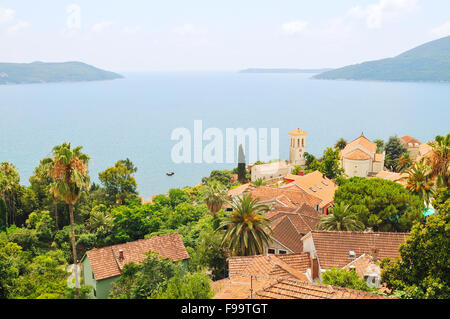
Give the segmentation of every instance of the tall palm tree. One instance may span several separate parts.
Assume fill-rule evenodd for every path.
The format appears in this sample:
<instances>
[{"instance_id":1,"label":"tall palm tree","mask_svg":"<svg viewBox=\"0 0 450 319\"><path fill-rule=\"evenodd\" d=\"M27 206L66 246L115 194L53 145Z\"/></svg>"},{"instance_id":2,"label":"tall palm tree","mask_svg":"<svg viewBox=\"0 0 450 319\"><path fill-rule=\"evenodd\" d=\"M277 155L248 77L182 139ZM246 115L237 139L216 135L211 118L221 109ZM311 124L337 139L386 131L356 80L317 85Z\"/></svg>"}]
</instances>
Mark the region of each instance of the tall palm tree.
<instances>
[{"instance_id":1,"label":"tall palm tree","mask_svg":"<svg viewBox=\"0 0 450 319\"><path fill-rule=\"evenodd\" d=\"M428 207L434 192L433 187L432 171L430 167L426 163L424 157L420 161L415 163L412 167L408 169L407 184L406 188L412 193L417 195L425 202Z\"/></svg>"},{"instance_id":2,"label":"tall palm tree","mask_svg":"<svg viewBox=\"0 0 450 319\"><path fill-rule=\"evenodd\" d=\"M5 161L0 164L0 196L5 202L7 206L8 216L8 222L10 226L16 223L16 207L15 203L17 195L17 191L19 186L20 178L18 173L14 165Z\"/></svg>"},{"instance_id":3,"label":"tall palm tree","mask_svg":"<svg viewBox=\"0 0 450 319\"><path fill-rule=\"evenodd\" d=\"M89 183L88 166L89 156L81 152L82 147L80 146L71 149L70 143L64 143L54 147L52 151L53 156L52 160L53 162L51 175L54 182L54 194L63 201L68 203L71 228L71 235L73 258L75 266L75 298L79 298L78 283L78 278L76 244L74 228L74 222L73 207L81 195L83 190L88 190L90 185Z\"/></svg>"},{"instance_id":4,"label":"tall palm tree","mask_svg":"<svg viewBox=\"0 0 450 319\"><path fill-rule=\"evenodd\" d=\"M212 216L217 216L218 211L219 212L223 205L228 199L228 195L226 189L220 183L216 182L212 182L204 186L202 193L202 198L205 203L210 211L214 215Z\"/></svg>"},{"instance_id":5,"label":"tall palm tree","mask_svg":"<svg viewBox=\"0 0 450 319\"><path fill-rule=\"evenodd\" d=\"M431 167L431 172L432 176L436 181L438 186L446 187L450 187L450 132L445 136L437 136L434 142L427 143L433 148L431 155L428 159L428 163Z\"/></svg>"},{"instance_id":6,"label":"tall palm tree","mask_svg":"<svg viewBox=\"0 0 450 319\"><path fill-rule=\"evenodd\" d=\"M250 194L245 194L241 197L236 197L230 203L233 209L231 213L227 215L221 223L219 228L227 227L226 231L222 240L222 246L230 250L232 255L245 256L253 255L262 253L264 245L268 245L271 240L272 230L270 226L270 221L263 216L270 208L266 205L259 203L258 199L252 200Z\"/></svg>"},{"instance_id":7,"label":"tall palm tree","mask_svg":"<svg viewBox=\"0 0 450 319\"><path fill-rule=\"evenodd\" d=\"M335 147L337 149L342 150L346 147L347 143L347 141L343 138L341 138L336 142Z\"/></svg>"},{"instance_id":8,"label":"tall palm tree","mask_svg":"<svg viewBox=\"0 0 450 319\"><path fill-rule=\"evenodd\" d=\"M317 229L324 230L347 231L361 231L365 229L364 224L358 220L357 216L349 210L349 205L345 205L344 203L341 203L329 209L330 213L329 215L324 215L316 226Z\"/></svg>"}]
</instances>

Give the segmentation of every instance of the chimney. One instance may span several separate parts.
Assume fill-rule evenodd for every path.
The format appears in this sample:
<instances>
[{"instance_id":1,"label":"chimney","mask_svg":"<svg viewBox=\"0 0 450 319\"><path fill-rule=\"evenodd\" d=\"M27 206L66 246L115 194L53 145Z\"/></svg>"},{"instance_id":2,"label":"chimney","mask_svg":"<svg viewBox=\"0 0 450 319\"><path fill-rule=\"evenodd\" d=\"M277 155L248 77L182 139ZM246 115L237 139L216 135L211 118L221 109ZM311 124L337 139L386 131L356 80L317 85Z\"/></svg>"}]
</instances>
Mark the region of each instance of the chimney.
<instances>
[{"instance_id":1,"label":"chimney","mask_svg":"<svg viewBox=\"0 0 450 319\"><path fill-rule=\"evenodd\" d=\"M351 259L355 259L356 258L355 253L355 252L351 250L350 252L349 250L349 258Z\"/></svg>"},{"instance_id":2,"label":"chimney","mask_svg":"<svg viewBox=\"0 0 450 319\"><path fill-rule=\"evenodd\" d=\"M373 248L372 251L373 252L371 254L373 259L376 263L378 260L378 252L379 252L378 248Z\"/></svg>"},{"instance_id":3,"label":"chimney","mask_svg":"<svg viewBox=\"0 0 450 319\"><path fill-rule=\"evenodd\" d=\"M304 172L303 171L299 171L298 174L298 176L304 176Z\"/></svg>"},{"instance_id":4,"label":"chimney","mask_svg":"<svg viewBox=\"0 0 450 319\"><path fill-rule=\"evenodd\" d=\"M314 280L319 278L319 266L317 256L314 254L313 253L311 260L311 278L314 282Z\"/></svg>"},{"instance_id":5,"label":"chimney","mask_svg":"<svg viewBox=\"0 0 450 319\"><path fill-rule=\"evenodd\" d=\"M119 261L123 261L124 259L123 251L121 248L119 251Z\"/></svg>"}]
</instances>

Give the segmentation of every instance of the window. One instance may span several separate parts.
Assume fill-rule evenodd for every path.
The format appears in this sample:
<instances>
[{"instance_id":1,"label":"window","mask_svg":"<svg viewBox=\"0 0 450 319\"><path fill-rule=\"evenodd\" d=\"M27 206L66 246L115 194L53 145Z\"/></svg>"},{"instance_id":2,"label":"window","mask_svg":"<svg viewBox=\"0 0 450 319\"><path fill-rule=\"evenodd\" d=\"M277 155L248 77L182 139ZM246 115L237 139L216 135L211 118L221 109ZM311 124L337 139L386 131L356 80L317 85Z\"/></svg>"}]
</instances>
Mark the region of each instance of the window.
<instances>
[{"instance_id":1,"label":"window","mask_svg":"<svg viewBox=\"0 0 450 319\"><path fill-rule=\"evenodd\" d=\"M275 254L275 249L268 249L268 254Z\"/></svg>"},{"instance_id":2,"label":"window","mask_svg":"<svg viewBox=\"0 0 450 319\"><path fill-rule=\"evenodd\" d=\"M285 254L288 252L284 250L279 250L278 253L281 254Z\"/></svg>"},{"instance_id":3,"label":"window","mask_svg":"<svg viewBox=\"0 0 450 319\"><path fill-rule=\"evenodd\" d=\"M94 279L95 281L94 273L92 271L92 279Z\"/></svg>"},{"instance_id":4,"label":"window","mask_svg":"<svg viewBox=\"0 0 450 319\"><path fill-rule=\"evenodd\" d=\"M94 292L94 297L98 296L96 294L96 289L94 289L93 294Z\"/></svg>"},{"instance_id":5,"label":"window","mask_svg":"<svg viewBox=\"0 0 450 319\"><path fill-rule=\"evenodd\" d=\"M322 189L320 186L316 184L315 186L319 189Z\"/></svg>"},{"instance_id":6,"label":"window","mask_svg":"<svg viewBox=\"0 0 450 319\"><path fill-rule=\"evenodd\" d=\"M322 181L322 182L325 186L329 186L328 185L326 182Z\"/></svg>"},{"instance_id":7,"label":"window","mask_svg":"<svg viewBox=\"0 0 450 319\"><path fill-rule=\"evenodd\" d=\"M309 189L314 192L318 192L316 190L311 187Z\"/></svg>"},{"instance_id":8,"label":"window","mask_svg":"<svg viewBox=\"0 0 450 319\"><path fill-rule=\"evenodd\" d=\"M304 139L302 139L302 147L304 147Z\"/></svg>"}]
</instances>

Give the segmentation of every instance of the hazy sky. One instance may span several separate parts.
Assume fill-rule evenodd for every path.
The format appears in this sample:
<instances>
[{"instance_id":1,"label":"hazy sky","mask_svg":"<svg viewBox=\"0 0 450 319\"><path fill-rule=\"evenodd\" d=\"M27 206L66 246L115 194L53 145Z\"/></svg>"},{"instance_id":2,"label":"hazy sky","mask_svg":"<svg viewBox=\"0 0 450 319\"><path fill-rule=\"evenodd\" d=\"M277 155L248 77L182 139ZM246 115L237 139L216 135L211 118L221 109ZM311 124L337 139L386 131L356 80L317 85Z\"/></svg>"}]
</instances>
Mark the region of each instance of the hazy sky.
<instances>
[{"instance_id":1,"label":"hazy sky","mask_svg":"<svg viewBox=\"0 0 450 319\"><path fill-rule=\"evenodd\" d=\"M305 68L337 67L369 60L393 56L422 43L450 34L450 0L235 0L157 0L123 0L38 0L0 0L0 62L62 61L81 61L114 71L141 70L236 70L249 67L282 67Z\"/></svg>"}]
</instances>

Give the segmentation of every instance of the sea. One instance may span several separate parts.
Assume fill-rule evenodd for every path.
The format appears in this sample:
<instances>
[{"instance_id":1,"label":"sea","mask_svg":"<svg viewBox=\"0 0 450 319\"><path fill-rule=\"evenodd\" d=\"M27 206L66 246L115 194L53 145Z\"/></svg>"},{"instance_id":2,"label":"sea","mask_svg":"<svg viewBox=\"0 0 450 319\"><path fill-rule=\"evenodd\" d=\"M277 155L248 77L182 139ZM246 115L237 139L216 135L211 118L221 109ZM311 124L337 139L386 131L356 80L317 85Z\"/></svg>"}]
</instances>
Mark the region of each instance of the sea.
<instances>
[{"instance_id":1,"label":"sea","mask_svg":"<svg viewBox=\"0 0 450 319\"><path fill-rule=\"evenodd\" d=\"M90 158L89 172L92 181L98 183L98 173L113 165L118 160L129 158L139 169L135 175L140 195L147 199L154 195L167 193L169 189L196 185L214 169L231 169L237 166L237 154L233 163L195 163L193 151L191 163L175 163L171 154L178 141L171 138L173 131L182 128L191 133L193 147L194 121L202 121L203 131L209 128L218 129L225 134L227 128L264 129L279 129L279 159L289 159L289 131L299 128L307 132L306 151L320 157L325 149L342 137L350 141L363 134L371 140L408 135L425 142L450 132L450 83L420 83L314 80L311 73L279 74L254 74L229 71L124 72L125 79L94 82L28 84L0 86L0 162L8 161L14 164L19 172L22 184L29 185L28 180L41 159L50 155L54 146L66 141L74 146L81 145ZM175 174L167 177L172 170Z\"/></svg>"}]
</instances>

